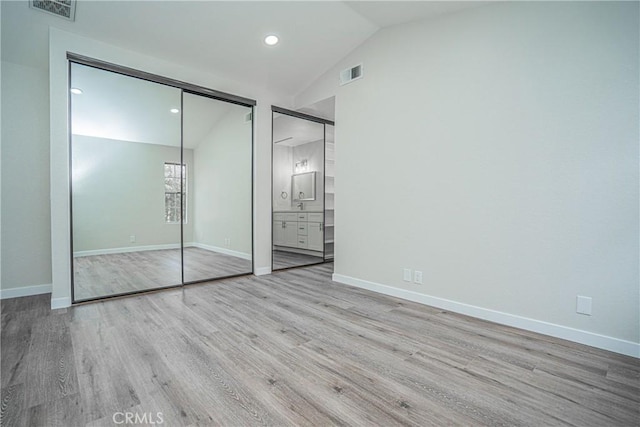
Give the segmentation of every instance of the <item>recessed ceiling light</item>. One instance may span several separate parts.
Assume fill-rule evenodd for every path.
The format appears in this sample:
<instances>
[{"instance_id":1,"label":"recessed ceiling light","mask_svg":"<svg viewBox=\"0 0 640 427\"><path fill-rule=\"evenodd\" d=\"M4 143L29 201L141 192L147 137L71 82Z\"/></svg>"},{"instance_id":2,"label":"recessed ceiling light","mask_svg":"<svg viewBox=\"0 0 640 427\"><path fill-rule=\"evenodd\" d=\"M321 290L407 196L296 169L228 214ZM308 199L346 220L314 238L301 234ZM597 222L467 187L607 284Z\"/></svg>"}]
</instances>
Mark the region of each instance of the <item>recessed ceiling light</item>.
<instances>
[{"instance_id":1,"label":"recessed ceiling light","mask_svg":"<svg viewBox=\"0 0 640 427\"><path fill-rule=\"evenodd\" d=\"M275 35L267 35L264 40L265 44L266 44L270 46L276 45L279 41L279 38Z\"/></svg>"},{"instance_id":2,"label":"recessed ceiling light","mask_svg":"<svg viewBox=\"0 0 640 427\"><path fill-rule=\"evenodd\" d=\"M172 108L170 111L170 112L175 114L179 113L180 110L176 108Z\"/></svg>"},{"instance_id":3,"label":"recessed ceiling light","mask_svg":"<svg viewBox=\"0 0 640 427\"><path fill-rule=\"evenodd\" d=\"M83 94L83 91L79 88L74 87L70 89L70 91L71 93L79 95Z\"/></svg>"}]
</instances>

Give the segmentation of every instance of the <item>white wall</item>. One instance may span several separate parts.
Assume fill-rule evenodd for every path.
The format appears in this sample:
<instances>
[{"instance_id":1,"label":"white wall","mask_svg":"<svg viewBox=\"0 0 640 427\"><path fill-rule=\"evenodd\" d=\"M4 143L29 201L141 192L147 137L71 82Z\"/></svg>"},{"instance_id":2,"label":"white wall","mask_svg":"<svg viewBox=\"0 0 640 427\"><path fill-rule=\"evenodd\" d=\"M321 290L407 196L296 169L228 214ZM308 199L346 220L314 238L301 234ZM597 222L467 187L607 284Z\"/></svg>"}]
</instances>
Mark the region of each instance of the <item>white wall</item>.
<instances>
[{"instance_id":1,"label":"white wall","mask_svg":"<svg viewBox=\"0 0 640 427\"><path fill-rule=\"evenodd\" d=\"M2 192L1 235L2 257L2 274L0 287L3 297L19 296L28 288L50 290L51 278L49 177L49 158L48 73L43 70L3 61L1 78L2 94Z\"/></svg>"},{"instance_id":2,"label":"white wall","mask_svg":"<svg viewBox=\"0 0 640 427\"><path fill-rule=\"evenodd\" d=\"M73 183L73 243L74 253L94 254L98 251L180 244L180 224L166 224L164 216L164 162L180 163L180 148L78 135L72 135L72 150L74 170ZM184 149L184 162L187 166L187 222L184 226L184 242L191 242L193 237L194 171L193 150ZM135 235L135 243L130 242L130 235Z\"/></svg>"},{"instance_id":3,"label":"white wall","mask_svg":"<svg viewBox=\"0 0 640 427\"><path fill-rule=\"evenodd\" d=\"M194 243L238 252L250 258L252 256L251 215L251 123L245 121L245 116L251 109L239 106L230 106L230 111L214 126L212 130L197 146L194 151L194 193L195 197L194 212ZM224 239L230 239L228 245Z\"/></svg>"},{"instance_id":4,"label":"white wall","mask_svg":"<svg viewBox=\"0 0 640 427\"><path fill-rule=\"evenodd\" d=\"M639 255L638 242L639 40L637 3L583 2L519 2L484 6L422 23L391 27L376 34L296 98L299 107L336 94L336 279L347 282L640 357ZM338 88L338 70L363 62L364 79ZM576 314L576 295L593 297L592 316ZM423 286L402 281L402 268L424 271Z\"/></svg>"}]
</instances>

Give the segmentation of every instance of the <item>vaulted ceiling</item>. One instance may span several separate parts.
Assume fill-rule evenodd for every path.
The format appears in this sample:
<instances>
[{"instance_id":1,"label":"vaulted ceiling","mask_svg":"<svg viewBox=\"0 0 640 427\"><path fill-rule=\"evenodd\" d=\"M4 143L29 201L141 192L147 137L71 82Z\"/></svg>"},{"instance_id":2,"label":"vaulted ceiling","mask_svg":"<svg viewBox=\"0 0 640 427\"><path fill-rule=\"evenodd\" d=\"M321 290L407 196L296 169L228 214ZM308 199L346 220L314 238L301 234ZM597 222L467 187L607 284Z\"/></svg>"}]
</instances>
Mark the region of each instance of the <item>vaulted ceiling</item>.
<instances>
[{"instance_id":1,"label":"vaulted ceiling","mask_svg":"<svg viewBox=\"0 0 640 427\"><path fill-rule=\"evenodd\" d=\"M2 60L43 68L48 68L48 30L51 26L198 69L208 71L222 78L259 85L288 96L297 94L352 50L381 28L467 8L480 2L376 1L342 2L338 1L78 1L75 23L28 8L27 1L2 1ZM262 42L267 33L277 34L282 42L270 48Z\"/></svg>"}]
</instances>

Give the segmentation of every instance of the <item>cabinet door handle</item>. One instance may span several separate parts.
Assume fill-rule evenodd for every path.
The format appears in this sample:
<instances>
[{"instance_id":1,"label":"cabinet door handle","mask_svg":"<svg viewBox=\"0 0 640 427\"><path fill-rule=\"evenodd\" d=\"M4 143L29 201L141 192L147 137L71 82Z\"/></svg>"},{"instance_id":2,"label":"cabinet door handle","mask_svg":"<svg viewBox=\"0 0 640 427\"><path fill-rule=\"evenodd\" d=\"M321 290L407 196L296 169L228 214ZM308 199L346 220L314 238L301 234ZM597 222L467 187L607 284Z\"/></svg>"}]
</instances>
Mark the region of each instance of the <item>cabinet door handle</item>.
<instances>
[{"instance_id":1,"label":"cabinet door handle","mask_svg":"<svg viewBox=\"0 0 640 427\"><path fill-rule=\"evenodd\" d=\"M282 221L282 228L286 228L286 224L285 221Z\"/></svg>"}]
</instances>

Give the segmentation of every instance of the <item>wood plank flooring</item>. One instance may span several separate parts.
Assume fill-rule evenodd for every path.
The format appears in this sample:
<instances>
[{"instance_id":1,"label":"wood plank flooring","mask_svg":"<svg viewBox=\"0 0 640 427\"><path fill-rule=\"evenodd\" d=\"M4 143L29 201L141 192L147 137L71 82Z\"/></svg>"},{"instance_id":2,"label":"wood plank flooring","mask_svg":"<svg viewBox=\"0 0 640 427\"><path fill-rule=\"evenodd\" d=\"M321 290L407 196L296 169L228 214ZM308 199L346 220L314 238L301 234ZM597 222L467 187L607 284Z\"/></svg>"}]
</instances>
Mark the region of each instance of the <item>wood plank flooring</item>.
<instances>
[{"instance_id":1,"label":"wood plank flooring","mask_svg":"<svg viewBox=\"0 0 640 427\"><path fill-rule=\"evenodd\" d=\"M161 412L164 426L216 425L221 426L266 425L270 426L525 425L636 426L640 424L640 360L479 320L332 282L330 278L332 263L257 277L249 276L51 311L49 294L1 301L1 426L114 426L114 412L128 412L147 417L147 425Z\"/></svg>"},{"instance_id":2,"label":"wood plank flooring","mask_svg":"<svg viewBox=\"0 0 640 427\"><path fill-rule=\"evenodd\" d=\"M169 249L78 257L74 258L74 279L75 297L77 301L106 296L178 285L182 282L180 249ZM186 282L204 280L252 272L252 261L224 254L193 247L185 247L184 252L184 278Z\"/></svg>"}]
</instances>

